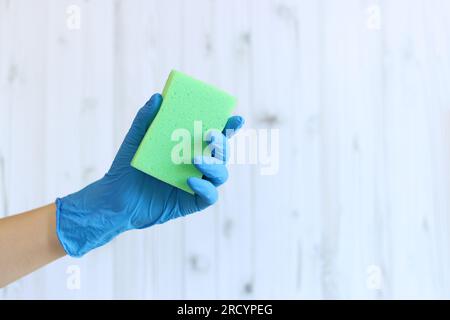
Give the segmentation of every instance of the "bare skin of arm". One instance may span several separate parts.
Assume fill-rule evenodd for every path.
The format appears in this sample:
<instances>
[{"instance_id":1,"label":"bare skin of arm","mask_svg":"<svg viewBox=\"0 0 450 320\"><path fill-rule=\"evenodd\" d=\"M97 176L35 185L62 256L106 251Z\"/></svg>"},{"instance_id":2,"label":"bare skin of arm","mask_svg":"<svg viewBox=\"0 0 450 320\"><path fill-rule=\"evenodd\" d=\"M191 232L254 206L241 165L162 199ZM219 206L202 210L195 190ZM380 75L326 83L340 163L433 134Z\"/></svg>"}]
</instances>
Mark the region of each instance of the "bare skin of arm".
<instances>
[{"instance_id":1,"label":"bare skin of arm","mask_svg":"<svg viewBox=\"0 0 450 320\"><path fill-rule=\"evenodd\" d=\"M54 203L46 206L16 215L0 219L0 288L24 276L57 259L66 255L56 235L56 208Z\"/></svg>"}]
</instances>

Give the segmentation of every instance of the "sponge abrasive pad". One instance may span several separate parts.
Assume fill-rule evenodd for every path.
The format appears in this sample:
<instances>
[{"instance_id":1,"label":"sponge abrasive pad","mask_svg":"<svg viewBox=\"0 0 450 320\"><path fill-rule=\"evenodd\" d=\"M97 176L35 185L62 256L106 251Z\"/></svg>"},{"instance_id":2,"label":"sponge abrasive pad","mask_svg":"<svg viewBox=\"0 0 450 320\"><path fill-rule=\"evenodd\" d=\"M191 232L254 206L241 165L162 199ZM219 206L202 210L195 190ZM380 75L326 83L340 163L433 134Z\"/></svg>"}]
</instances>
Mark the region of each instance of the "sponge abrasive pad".
<instances>
[{"instance_id":1,"label":"sponge abrasive pad","mask_svg":"<svg viewBox=\"0 0 450 320\"><path fill-rule=\"evenodd\" d=\"M133 167L169 184L188 192L193 193L187 184L187 178L192 177L202 178L202 174L195 168L191 161L193 157L201 155L206 146L205 133L211 129L222 130L236 103L235 98L217 88L177 71L173 70L170 74L163 91L163 102L155 118L146 133L131 163ZM173 155L183 157L185 161L180 162L180 158L174 160ZM188 137L190 143L186 145Z\"/></svg>"}]
</instances>

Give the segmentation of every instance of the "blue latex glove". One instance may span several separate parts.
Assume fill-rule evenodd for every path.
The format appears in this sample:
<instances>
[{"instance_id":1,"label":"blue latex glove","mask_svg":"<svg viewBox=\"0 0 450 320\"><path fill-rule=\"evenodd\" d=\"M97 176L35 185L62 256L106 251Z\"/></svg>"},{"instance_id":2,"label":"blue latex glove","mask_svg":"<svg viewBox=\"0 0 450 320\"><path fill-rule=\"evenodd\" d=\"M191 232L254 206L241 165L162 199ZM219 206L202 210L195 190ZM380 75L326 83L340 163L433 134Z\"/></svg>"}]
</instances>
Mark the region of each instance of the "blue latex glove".
<instances>
[{"instance_id":1,"label":"blue latex glove","mask_svg":"<svg viewBox=\"0 0 450 320\"><path fill-rule=\"evenodd\" d=\"M107 243L119 234L128 230L144 228L161 223L202 210L216 202L218 197L216 188L227 180L228 174L225 164L227 156L227 138L244 124L243 118L236 116L230 117L223 132L212 134L209 144L212 150L213 158L205 157L194 159L194 165L204 174L202 179L192 177L188 179L188 184L196 194L190 194L154 178L130 166L131 161L149 126L157 113L162 102L161 94L155 94L139 111L115 158L111 167L104 177L75 193L56 200L57 212L57 235L64 249L70 256L79 257L91 250Z\"/></svg>"}]
</instances>

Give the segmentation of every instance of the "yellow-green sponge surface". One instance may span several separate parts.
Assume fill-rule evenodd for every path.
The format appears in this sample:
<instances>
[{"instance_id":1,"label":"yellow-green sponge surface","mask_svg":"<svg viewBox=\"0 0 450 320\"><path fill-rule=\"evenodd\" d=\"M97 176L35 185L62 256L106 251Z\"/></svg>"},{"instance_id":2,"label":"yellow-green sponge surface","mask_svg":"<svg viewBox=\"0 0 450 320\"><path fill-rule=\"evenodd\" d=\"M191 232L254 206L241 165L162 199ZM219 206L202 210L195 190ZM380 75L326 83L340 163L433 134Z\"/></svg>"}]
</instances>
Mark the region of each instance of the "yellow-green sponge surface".
<instances>
[{"instance_id":1,"label":"yellow-green sponge surface","mask_svg":"<svg viewBox=\"0 0 450 320\"><path fill-rule=\"evenodd\" d=\"M206 147L205 133L211 129L222 130L236 103L235 98L217 88L177 71L171 71L163 91L163 101L159 111L145 135L131 163L133 167L169 184L188 192L193 193L187 184L187 178L192 177L202 178L202 174L192 165L192 158L202 154Z\"/></svg>"}]
</instances>

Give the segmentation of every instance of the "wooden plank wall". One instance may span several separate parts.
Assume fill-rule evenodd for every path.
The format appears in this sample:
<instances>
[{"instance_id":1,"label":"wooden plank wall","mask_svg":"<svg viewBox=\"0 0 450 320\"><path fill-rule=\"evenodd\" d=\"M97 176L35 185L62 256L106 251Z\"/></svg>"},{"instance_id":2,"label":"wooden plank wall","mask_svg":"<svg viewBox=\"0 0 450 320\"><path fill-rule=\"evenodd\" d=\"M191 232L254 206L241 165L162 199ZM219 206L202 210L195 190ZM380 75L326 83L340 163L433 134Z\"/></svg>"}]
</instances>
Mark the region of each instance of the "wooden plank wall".
<instances>
[{"instance_id":1,"label":"wooden plank wall","mask_svg":"<svg viewBox=\"0 0 450 320\"><path fill-rule=\"evenodd\" d=\"M170 70L174 67L220 86L240 97L237 112L246 117L248 129L274 129L279 135L279 169L276 175L261 175L262 165L231 165L230 181L222 189L220 203L200 214L143 231L130 232L81 259L64 258L0 291L0 298L245 298L450 298L450 62L450 3L446 0L173 0L69 0L0 0L0 215L9 215L48 203L104 175L135 114L153 92L160 91ZM80 29L67 24L74 9L80 9ZM80 288L69 285L74 271L80 274Z\"/></svg>"}]
</instances>

